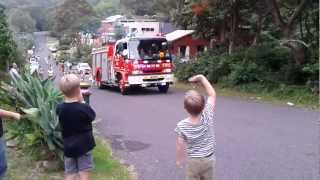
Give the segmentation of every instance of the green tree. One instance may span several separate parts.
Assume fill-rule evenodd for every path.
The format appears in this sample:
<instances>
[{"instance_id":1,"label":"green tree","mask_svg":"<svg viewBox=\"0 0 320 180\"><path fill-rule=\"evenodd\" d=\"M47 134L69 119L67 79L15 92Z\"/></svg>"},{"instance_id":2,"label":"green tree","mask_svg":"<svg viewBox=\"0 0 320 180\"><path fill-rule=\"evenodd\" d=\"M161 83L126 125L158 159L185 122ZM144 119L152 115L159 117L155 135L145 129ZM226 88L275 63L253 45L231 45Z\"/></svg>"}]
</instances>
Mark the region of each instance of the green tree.
<instances>
[{"instance_id":1,"label":"green tree","mask_svg":"<svg viewBox=\"0 0 320 180\"><path fill-rule=\"evenodd\" d=\"M75 32L79 31L83 28L89 27L91 22L94 21L98 21L95 17L96 15L92 7L89 3L84 0L67 0L62 3L62 4L58 6L54 14L53 23L53 30L58 33L63 33L68 31Z\"/></svg>"},{"instance_id":2,"label":"green tree","mask_svg":"<svg viewBox=\"0 0 320 180\"><path fill-rule=\"evenodd\" d=\"M154 0L120 0L120 4L122 7L125 13L128 14L141 16L148 15L154 15L155 13L154 9L153 11Z\"/></svg>"},{"instance_id":3,"label":"green tree","mask_svg":"<svg viewBox=\"0 0 320 180\"><path fill-rule=\"evenodd\" d=\"M31 17L30 13L21 9L13 8L15 9L11 9L8 14L8 22L10 25L10 26L14 32L32 32L36 31L36 24L35 20Z\"/></svg>"},{"instance_id":4,"label":"green tree","mask_svg":"<svg viewBox=\"0 0 320 180\"><path fill-rule=\"evenodd\" d=\"M120 12L120 0L101 0L101 1L97 3L94 7L94 9L97 13L99 15L103 17L105 17L117 14Z\"/></svg>"},{"instance_id":5,"label":"green tree","mask_svg":"<svg viewBox=\"0 0 320 180\"><path fill-rule=\"evenodd\" d=\"M2 71L9 67L7 66L16 59L18 54L16 50L16 45L14 41L6 20L6 16L4 12L5 8L4 7L0 5L0 70L2 70Z\"/></svg>"}]
</instances>

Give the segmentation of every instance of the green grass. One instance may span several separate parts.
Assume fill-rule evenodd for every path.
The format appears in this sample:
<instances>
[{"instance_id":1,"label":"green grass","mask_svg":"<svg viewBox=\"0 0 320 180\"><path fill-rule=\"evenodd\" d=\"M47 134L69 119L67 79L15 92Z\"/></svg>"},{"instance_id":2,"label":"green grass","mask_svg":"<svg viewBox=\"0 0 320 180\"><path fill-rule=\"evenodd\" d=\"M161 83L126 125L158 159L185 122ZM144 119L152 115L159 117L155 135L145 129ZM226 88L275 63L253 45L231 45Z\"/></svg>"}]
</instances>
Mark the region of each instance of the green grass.
<instances>
[{"instance_id":1,"label":"green grass","mask_svg":"<svg viewBox=\"0 0 320 180\"><path fill-rule=\"evenodd\" d=\"M45 172L41 169L37 167L37 163L34 159L30 157L25 155L22 151L18 151L13 149L8 149L8 168L7 179L14 180L22 180L29 179L32 174L32 180L64 180L63 174L63 170L52 172ZM95 165L95 169L93 170L91 180L129 180L129 173L126 167L122 166L117 160L113 158L110 149L105 142L99 139L96 140L97 145L94 150L93 153Z\"/></svg>"},{"instance_id":2,"label":"green grass","mask_svg":"<svg viewBox=\"0 0 320 180\"><path fill-rule=\"evenodd\" d=\"M118 161L113 158L111 153L110 148L107 148L107 144L100 140L97 140L97 145L93 152L95 165L96 166L94 170L92 175L92 179L97 180L102 180L106 179L111 180L128 180L129 178L129 174L126 168L123 167Z\"/></svg>"},{"instance_id":3,"label":"green grass","mask_svg":"<svg viewBox=\"0 0 320 180\"><path fill-rule=\"evenodd\" d=\"M296 107L309 108L307 109L319 110L320 105L319 104L319 97L313 93L307 88L299 86L281 86L277 87L268 85L254 84L242 85L244 86L230 87L224 86L220 84L213 85L217 92L218 96L222 96L235 98L246 99L250 99L261 102L267 102L275 104L287 105L288 102L294 103ZM194 88L190 84L179 82L175 84L175 88L181 90L186 90ZM197 88L202 92L205 91L201 88Z\"/></svg>"}]
</instances>

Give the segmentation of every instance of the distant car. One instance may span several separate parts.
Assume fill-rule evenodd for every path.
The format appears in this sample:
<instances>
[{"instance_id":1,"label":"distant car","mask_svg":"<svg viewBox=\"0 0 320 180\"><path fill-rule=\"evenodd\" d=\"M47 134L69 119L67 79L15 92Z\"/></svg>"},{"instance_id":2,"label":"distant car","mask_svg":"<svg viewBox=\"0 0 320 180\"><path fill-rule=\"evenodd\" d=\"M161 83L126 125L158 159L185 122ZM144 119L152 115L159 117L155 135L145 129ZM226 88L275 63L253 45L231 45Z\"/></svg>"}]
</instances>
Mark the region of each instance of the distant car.
<instances>
[{"instance_id":1,"label":"distant car","mask_svg":"<svg viewBox=\"0 0 320 180\"><path fill-rule=\"evenodd\" d=\"M48 72L48 77L53 77L54 75L53 69L49 69Z\"/></svg>"},{"instance_id":2,"label":"distant car","mask_svg":"<svg viewBox=\"0 0 320 180\"><path fill-rule=\"evenodd\" d=\"M91 70L91 68L88 63L79 63L77 66L78 73L83 74L90 74Z\"/></svg>"},{"instance_id":3,"label":"distant car","mask_svg":"<svg viewBox=\"0 0 320 180\"><path fill-rule=\"evenodd\" d=\"M57 48L53 47L50 47L49 50L53 53L57 52Z\"/></svg>"}]
</instances>

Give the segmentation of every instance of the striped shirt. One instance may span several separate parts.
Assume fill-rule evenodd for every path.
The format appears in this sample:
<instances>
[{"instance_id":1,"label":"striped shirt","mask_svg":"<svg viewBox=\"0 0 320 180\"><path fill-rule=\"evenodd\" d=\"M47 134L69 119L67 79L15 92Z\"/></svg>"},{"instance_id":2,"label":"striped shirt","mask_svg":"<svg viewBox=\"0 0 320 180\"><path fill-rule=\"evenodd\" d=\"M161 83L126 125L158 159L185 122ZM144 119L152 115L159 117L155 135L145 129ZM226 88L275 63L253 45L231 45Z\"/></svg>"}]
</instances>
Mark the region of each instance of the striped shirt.
<instances>
[{"instance_id":1,"label":"striped shirt","mask_svg":"<svg viewBox=\"0 0 320 180\"><path fill-rule=\"evenodd\" d=\"M214 108L212 104L211 103L207 103L203 111L201 116L200 123L198 124L192 124L189 120L188 118L183 120L178 123L176 128L175 131L178 135L184 139L187 145L186 147L188 156L192 158L198 158L207 157L213 155L214 158L215 153L216 143L214 131Z\"/></svg>"}]
</instances>

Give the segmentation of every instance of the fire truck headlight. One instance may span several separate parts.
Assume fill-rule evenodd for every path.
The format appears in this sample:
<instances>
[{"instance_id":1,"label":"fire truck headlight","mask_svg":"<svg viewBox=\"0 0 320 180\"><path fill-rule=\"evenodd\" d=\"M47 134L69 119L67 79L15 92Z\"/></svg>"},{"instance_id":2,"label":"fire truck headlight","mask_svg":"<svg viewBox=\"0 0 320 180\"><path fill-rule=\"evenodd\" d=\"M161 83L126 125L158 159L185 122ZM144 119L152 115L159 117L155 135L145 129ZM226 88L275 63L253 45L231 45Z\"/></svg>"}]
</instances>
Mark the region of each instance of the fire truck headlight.
<instances>
[{"instance_id":1,"label":"fire truck headlight","mask_svg":"<svg viewBox=\"0 0 320 180\"><path fill-rule=\"evenodd\" d=\"M163 67L166 68L170 68L171 67L171 63L163 63Z\"/></svg>"},{"instance_id":2,"label":"fire truck headlight","mask_svg":"<svg viewBox=\"0 0 320 180\"><path fill-rule=\"evenodd\" d=\"M173 71L170 69L164 69L163 72L166 73L171 73Z\"/></svg>"},{"instance_id":3,"label":"fire truck headlight","mask_svg":"<svg viewBox=\"0 0 320 180\"><path fill-rule=\"evenodd\" d=\"M134 70L136 71L132 71L132 74L137 75L137 74L141 74L142 72L138 70Z\"/></svg>"},{"instance_id":4,"label":"fire truck headlight","mask_svg":"<svg viewBox=\"0 0 320 180\"><path fill-rule=\"evenodd\" d=\"M135 64L133 65L134 69L140 69L140 66Z\"/></svg>"}]
</instances>

